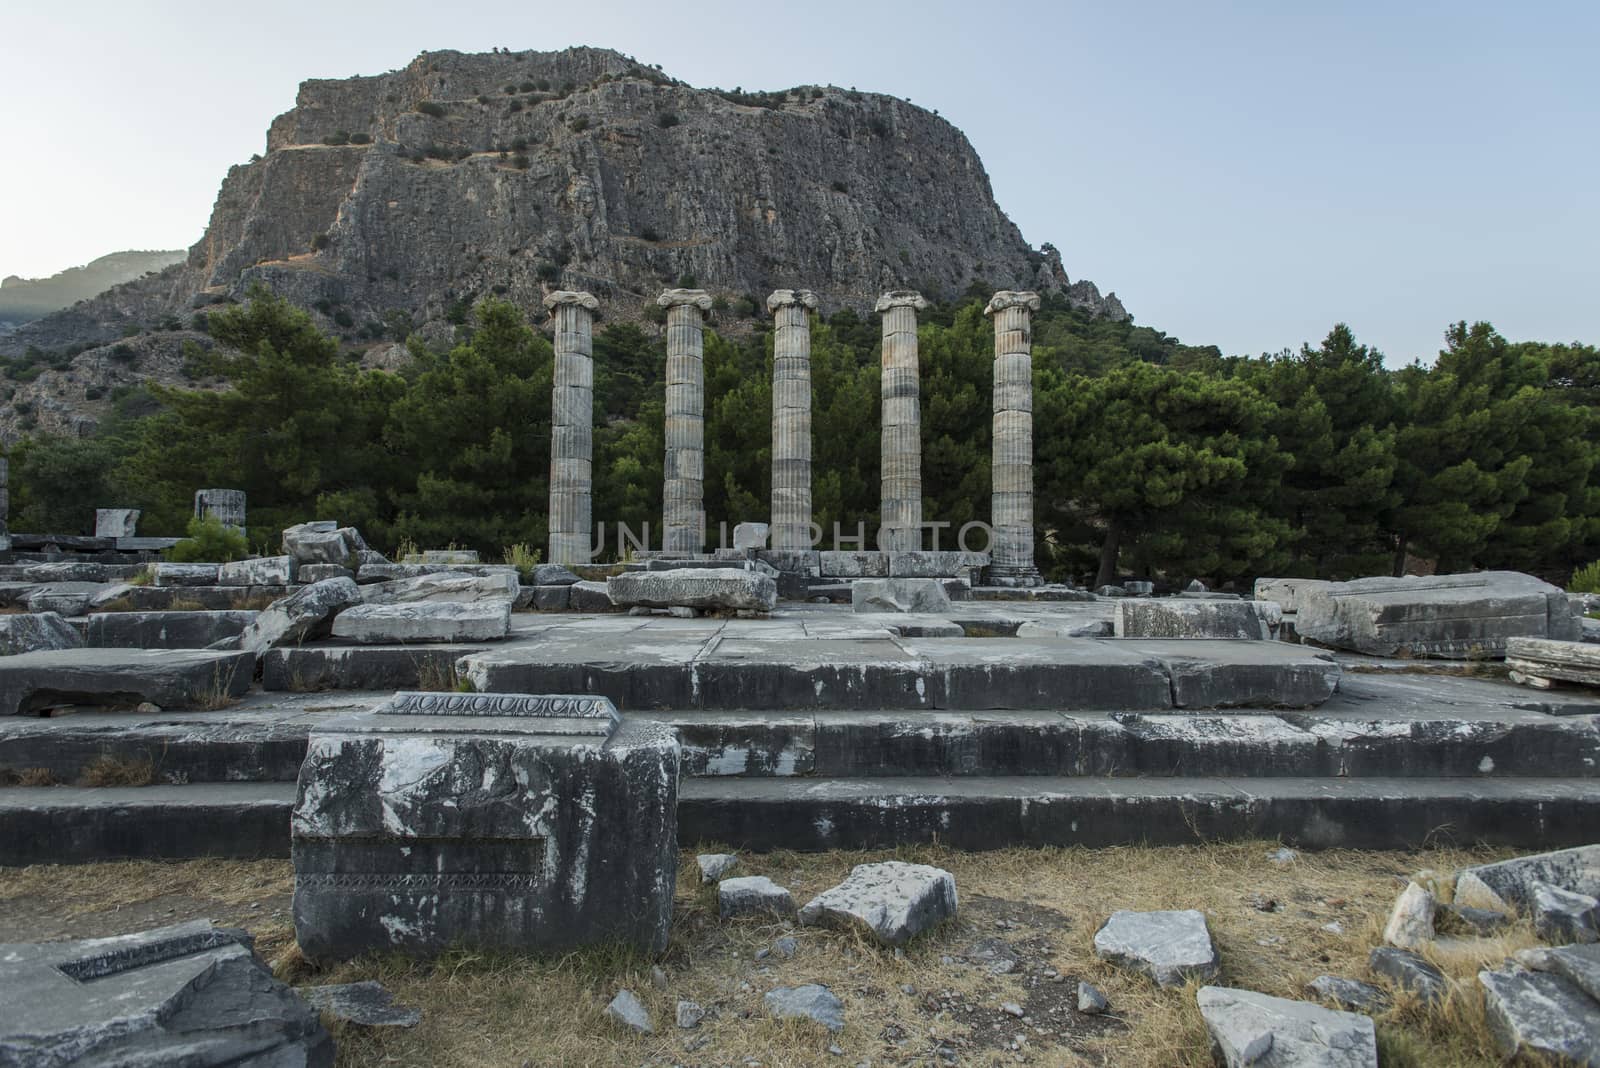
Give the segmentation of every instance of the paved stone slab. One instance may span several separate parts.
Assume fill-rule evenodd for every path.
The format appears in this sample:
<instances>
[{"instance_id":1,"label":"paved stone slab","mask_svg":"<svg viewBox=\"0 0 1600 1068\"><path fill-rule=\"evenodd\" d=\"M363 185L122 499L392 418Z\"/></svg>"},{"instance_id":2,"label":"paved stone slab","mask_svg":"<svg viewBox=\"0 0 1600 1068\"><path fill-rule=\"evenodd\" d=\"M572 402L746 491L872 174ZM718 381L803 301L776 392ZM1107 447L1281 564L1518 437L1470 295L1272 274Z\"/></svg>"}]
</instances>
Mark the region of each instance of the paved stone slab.
<instances>
[{"instance_id":1,"label":"paved stone slab","mask_svg":"<svg viewBox=\"0 0 1600 1068\"><path fill-rule=\"evenodd\" d=\"M925 931L955 916L959 904L954 877L947 871L931 866L895 861L856 865L849 876L841 883L817 895L799 912L802 923L857 929L885 945L902 946Z\"/></svg>"},{"instance_id":2,"label":"paved stone slab","mask_svg":"<svg viewBox=\"0 0 1600 1068\"><path fill-rule=\"evenodd\" d=\"M1312 1003L1275 997L1248 990L1206 986L1197 991L1197 1004L1214 1044L1228 1068L1378 1068L1379 1063L1374 1023L1369 1016L1328 1009Z\"/></svg>"},{"instance_id":3,"label":"paved stone slab","mask_svg":"<svg viewBox=\"0 0 1600 1068\"><path fill-rule=\"evenodd\" d=\"M1204 914L1197 910L1139 912L1120 909L1113 913L1095 935L1094 944L1097 957L1148 976L1162 987L1178 986L1192 978L1209 979L1219 972L1219 960L1208 930Z\"/></svg>"},{"instance_id":4,"label":"paved stone slab","mask_svg":"<svg viewBox=\"0 0 1600 1068\"><path fill-rule=\"evenodd\" d=\"M240 696L249 686L253 672L253 657L245 653L195 650L144 650L72 649L27 653L0 659L0 715L8 715L72 704L134 706L147 701L164 708L190 708L199 703Z\"/></svg>"},{"instance_id":5,"label":"paved stone slab","mask_svg":"<svg viewBox=\"0 0 1600 1068\"><path fill-rule=\"evenodd\" d=\"M1560 976L1512 969L1508 971L1480 971L1478 979L1485 992L1485 1006L1488 1023L1503 1054L1508 1058L1521 1054L1541 1055L1588 1068L1600 1065L1600 1006Z\"/></svg>"},{"instance_id":6,"label":"paved stone slab","mask_svg":"<svg viewBox=\"0 0 1600 1068\"><path fill-rule=\"evenodd\" d=\"M258 618L257 611L226 610L217 611L120 612L96 613L88 616L84 625L84 641L91 648L204 649L219 641L238 636Z\"/></svg>"},{"instance_id":7,"label":"paved stone slab","mask_svg":"<svg viewBox=\"0 0 1600 1068\"><path fill-rule=\"evenodd\" d=\"M362 643L383 644L417 642L456 642L498 640L510 635L512 602L508 597L497 601L457 602L414 602L394 604L362 604L343 610L333 621L332 633L335 638Z\"/></svg>"},{"instance_id":8,"label":"paved stone slab","mask_svg":"<svg viewBox=\"0 0 1600 1068\"><path fill-rule=\"evenodd\" d=\"M335 1044L311 1007L270 974L245 931L213 928L209 921L195 921L113 938L33 944L0 944L0 1005L0 1063L20 1065L86 1064L220 1066L251 1064L332 1066Z\"/></svg>"},{"instance_id":9,"label":"paved stone slab","mask_svg":"<svg viewBox=\"0 0 1600 1068\"><path fill-rule=\"evenodd\" d=\"M1171 679L1173 706L1181 708L1312 708L1322 705L1337 691L1343 670L1337 662L1306 648L1275 642L1238 642L1192 640L1158 641L1127 641L1125 649L1157 658Z\"/></svg>"}]
</instances>

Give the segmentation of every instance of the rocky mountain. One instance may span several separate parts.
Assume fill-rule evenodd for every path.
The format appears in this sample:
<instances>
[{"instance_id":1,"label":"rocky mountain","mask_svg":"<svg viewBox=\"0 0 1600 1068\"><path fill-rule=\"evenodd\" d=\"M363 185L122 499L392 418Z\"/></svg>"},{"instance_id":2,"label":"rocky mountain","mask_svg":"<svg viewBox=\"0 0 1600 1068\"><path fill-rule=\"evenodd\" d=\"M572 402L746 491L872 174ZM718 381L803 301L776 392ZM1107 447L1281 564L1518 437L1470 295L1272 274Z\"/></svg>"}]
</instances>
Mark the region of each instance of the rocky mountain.
<instances>
[{"instance_id":1,"label":"rocky mountain","mask_svg":"<svg viewBox=\"0 0 1600 1068\"><path fill-rule=\"evenodd\" d=\"M127 282L182 261L187 253L181 250L161 251L125 251L108 254L79 267L69 268L47 278L27 279L13 275L0 279L0 322L13 329L23 323L38 319L82 300L95 296L116 285Z\"/></svg>"},{"instance_id":2,"label":"rocky mountain","mask_svg":"<svg viewBox=\"0 0 1600 1068\"><path fill-rule=\"evenodd\" d=\"M496 294L533 310L551 288L589 289L612 319L643 319L661 288L691 283L713 292L723 329L746 329L773 288L806 287L817 291L825 314L848 306L866 314L881 291L910 287L934 297L956 297L973 284L1057 291L1095 315L1128 318L1116 296L1068 277L1053 246L1031 247L995 202L984 167L965 136L943 118L893 97L821 85L768 93L696 89L612 50L577 48L560 52L424 53L402 70L376 76L303 82L295 107L272 122L264 154L229 169L204 235L181 263L0 336L0 356L102 347L141 331L186 326L197 310L265 285L317 313L352 344L390 343L412 330L443 343L474 299ZM41 373L31 392L54 389L64 373L86 391L106 386L79 358ZM20 432L14 414L0 410L0 438ZM57 421L36 403L33 418L45 430Z\"/></svg>"}]
</instances>

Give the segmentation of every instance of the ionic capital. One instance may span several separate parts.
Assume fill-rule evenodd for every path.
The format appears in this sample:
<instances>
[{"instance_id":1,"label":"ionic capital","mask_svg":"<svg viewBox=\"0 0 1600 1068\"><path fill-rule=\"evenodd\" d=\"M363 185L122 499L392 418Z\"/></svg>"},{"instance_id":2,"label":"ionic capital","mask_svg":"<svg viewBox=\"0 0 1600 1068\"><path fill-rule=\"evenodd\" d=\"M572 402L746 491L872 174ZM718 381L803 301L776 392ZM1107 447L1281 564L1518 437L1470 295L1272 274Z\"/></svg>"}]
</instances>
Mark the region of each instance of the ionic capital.
<instances>
[{"instance_id":1,"label":"ionic capital","mask_svg":"<svg viewBox=\"0 0 1600 1068\"><path fill-rule=\"evenodd\" d=\"M804 290L781 289L773 292L767 299L766 303L769 313L775 312L783 307L796 305L800 305L810 310L814 310L818 303L816 295L811 290Z\"/></svg>"},{"instance_id":2,"label":"ionic capital","mask_svg":"<svg viewBox=\"0 0 1600 1068\"><path fill-rule=\"evenodd\" d=\"M712 307L712 299L704 290L696 289L670 289L661 293L657 300L659 306L670 309L675 306L692 305L698 308L703 312L709 312Z\"/></svg>"},{"instance_id":3,"label":"ionic capital","mask_svg":"<svg viewBox=\"0 0 1600 1068\"><path fill-rule=\"evenodd\" d=\"M542 305L553 312L558 305L576 305L592 311L598 309L598 300L591 293L579 291L555 291L544 296Z\"/></svg>"},{"instance_id":4,"label":"ionic capital","mask_svg":"<svg viewBox=\"0 0 1600 1068\"><path fill-rule=\"evenodd\" d=\"M1002 310L1021 306L1031 312L1037 312L1042 304L1038 293L1031 291L1001 291L995 293L984 310L984 315L991 316Z\"/></svg>"},{"instance_id":5,"label":"ionic capital","mask_svg":"<svg viewBox=\"0 0 1600 1068\"><path fill-rule=\"evenodd\" d=\"M929 302L919 293L912 291L889 291L880 296L874 306L874 312L882 313L896 307L910 307L919 312L929 307Z\"/></svg>"}]
</instances>

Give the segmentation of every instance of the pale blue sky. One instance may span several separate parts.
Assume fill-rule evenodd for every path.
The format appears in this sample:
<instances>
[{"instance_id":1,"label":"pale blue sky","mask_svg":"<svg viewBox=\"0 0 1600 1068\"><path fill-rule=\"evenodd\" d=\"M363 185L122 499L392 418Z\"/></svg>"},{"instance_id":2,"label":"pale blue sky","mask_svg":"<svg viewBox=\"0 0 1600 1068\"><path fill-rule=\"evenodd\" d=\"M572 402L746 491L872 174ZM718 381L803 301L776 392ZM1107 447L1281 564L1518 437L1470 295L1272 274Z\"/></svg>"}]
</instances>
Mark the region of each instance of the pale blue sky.
<instances>
[{"instance_id":1,"label":"pale blue sky","mask_svg":"<svg viewBox=\"0 0 1600 1068\"><path fill-rule=\"evenodd\" d=\"M65 4L13 3L0 10L0 274L44 275L120 248L187 247L200 237L225 168L263 149L267 123L291 105L300 79L370 74L402 66L422 50L554 49L577 43L613 47L698 86L769 88L824 82L889 93L937 110L964 130L986 163L998 200L1031 242L1058 245L1069 273L1118 292L1141 323L1239 355L1316 341L1339 319L1398 363L1433 356L1449 321L1487 318L1513 339L1600 340L1600 3L1104 3L644 3L308 3L292 0L257 6L124 1Z\"/></svg>"}]
</instances>

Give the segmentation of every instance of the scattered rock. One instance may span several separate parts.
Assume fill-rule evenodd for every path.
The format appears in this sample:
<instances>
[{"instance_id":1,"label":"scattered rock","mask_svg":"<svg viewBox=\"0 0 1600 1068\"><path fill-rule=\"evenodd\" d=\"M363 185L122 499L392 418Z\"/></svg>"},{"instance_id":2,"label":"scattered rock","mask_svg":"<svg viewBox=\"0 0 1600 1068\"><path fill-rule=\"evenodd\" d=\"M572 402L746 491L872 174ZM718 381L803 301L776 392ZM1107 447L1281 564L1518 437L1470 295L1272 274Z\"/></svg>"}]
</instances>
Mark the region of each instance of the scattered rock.
<instances>
[{"instance_id":1,"label":"scattered rock","mask_svg":"<svg viewBox=\"0 0 1600 1068\"><path fill-rule=\"evenodd\" d=\"M1532 963L1524 965L1536 970L1552 972L1563 976L1596 1001L1600 1003L1600 944L1572 945L1551 949L1531 951L1540 954L1536 964Z\"/></svg>"},{"instance_id":2,"label":"scattered rock","mask_svg":"<svg viewBox=\"0 0 1600 1068\"><path fill-rule=\"evenodd\" d=\"M1077 989L1077 1006L1080 1013L1091 1015L1101 1015L1109 1010L1109 1002L1104 993L1094 986L1084 981L1079 981Z\"/></svg>"},{"instance_id":3,"label":"scattered rock","mask_svg":"<svg viewBox=\"0 0 1600 1068\"><path fill-rule=\"evenodd\" d=\"M333 617L341 611L361 602L360 588L351 579L332 579L306 586L270 605L237 637L218 642L211 648L242 649L260 655L268 649L279 645L294 644L325 635L331 627Z\"/></svg>"},{"instance_id":4,"label":"scattered rock","mask_svg":"<svg viewBox=\"0 0 1600 1068\"><path fill-rule=\"evenodd\" d=\"M1535 927L1540 937L1553 944L1594 943L1600 939L1597 928L1600 924L1600 901L1592 896L1567 890L1547 883L1535 883L1531 903Z\"/></svg>"},{"instance_id":5,"label":"scattered rock","mask_svg":"<svg viewBox=\"0 0 1600 1068\"><path fill-rule=\"evenodd\" d=\"M1333 1003L1344 1010L1369 1014L1384 1011L1390 1003L1389 998L1381 988L1358 980L1322 974L1307 984L1307 991L1314 996Z\"/></svg>"},{"instance_id":6,"label":"scattered rock","mask_svg":"<svg viewBox=\"0 0 1600 1068\"><path fill-rule=\"evenodd\" d=\"M1433 940L1436 902L1433 894L1416 882L1410 882L1397 898L1384 930L1384 938L1387 943L1405 949L1417 949Z\"/></svg>"},{"instance_id":7,"label":"scattered rock","mask_svg":"<svg viewBox=\"0 0 1600 1068\"><path fill-rule=\"evenodd\" d=\"M1000 1004L1000 1011L1003 1013L1019 1019L1025 1015L1025 1011L1021 1005L1015 1002L1011 1002L1007 1001Z\"/></svg>"},{"instance_id":8,"label":"scattered rock","mask_svg":"<svg viewBox=\"0 0 1600 1068\"><path fill-rule=\"evenodd\" d=\"M807 984L797 987L778 987L767 993L763 1000L768 1013L775 1018L799 1018L808 1019L820 1024L832 1032L838 1032L844 1028L843 1003L825 985Z\"/></svg>"},{"instance_id":9,"label":"scattered rock","mask_svg":"<svg viewBox=\"0 0 1600 1068\"><path fill-rule=\"evenodd\" d=\"M1492 936L1512 924L1511 917L1497 911L1463 906L1452 903L1441 905L1435 920L1442 916L1453 926L1465 929L1478 936Z\"/></svg>"},{"instance_id":10,"label":"scattered rock","mask_svg":"<svg viewBox=\"0 0 1600 1068\"><path fill-rule=\"evenodd\" d=\"M1600 1065L1600 1006L1562 976L1516 969L1507 971L1480 971L1478 979L1485 992L1486 1017L1502 1053L1508 1058L1523 1054L1541 1055L1584 1066Z\"/></svg>"},{"instance_id":11,"label":"scattered rock","mask_svg":"<svg viewBox=\"0 0 1600 1068\"><path fill-rule=\"evenodd\" d=\"M786 959L792 959L798 951L798 944L796 938L786 936L775 940L772 946L772 951Z\"/></svg>"},{"instance_id":12,"label":"scattered rock","mask_svg":"<svg viewBox=\"0 0 1600 1068\"><path fill-rule=\"evenodd\" d=\"M719 910L721 918L728 919L748 915L763 915L785 918L794 916L795 908L793 898L787 889L776 884L767 876L748 876L722 880L718 885Z\"/></svg>"},{"instance_id":13,"label":"scattered rock","mask_svg":"<svg viewBox=\"0 0 1600 1068\"><path fill-rule=\"evenodd\" d=\"M1516 858L1497 863L1464 869L1457 876L1454 897L1455 904L1510 913L1516 909L1531 910L1534 885L1544 883L1593 897L1600 897L1600 843L1559 851Z\"/></svg>"},{"instance_id":14,"label":"scattered rock","mask_svg":"<svg viewBox=\"0 0 1600 1068\"><path fill-rule=\"evenodd\" d=\"M955 878L947 871L931 866L892 861L855 866L845 881L813 898L800 912L801 923L861 928L885 945L902 946L923 931L955 915L958 905Z\"/></svg>"},{"instance_id":15,"label":"scattered rock","mask_svg":"<svg viewBox=\"0 0 1600 1068\"><path fill-rule=\"evenodd\" d=\"M652 965L650 973L650 977L652 986L659 990L664 990L668 988L669 984L669 978L665 970L660 965Z\"/></svg>"},{"instance_id":16,"label":"scattered rock","mask_svg":"<svg viewBox=\"0 0 1600 1068\"><path fill-rule=\"evenodd\" d=\"M697 1003L691 1000L679 1000L676 1005L675 1022L678 1028L687 1030L697 1028L706 1016L706 1010Z\"/></svg>"},{"instance_id":17,"label":"scattered rock","mask_svg":"<svg viewBox=\"0 0 1600 1068\"><path fill-rule=\"evenodd\" d=\"M733 854L701 854L696 857L700 873L700 878L702 885L718 882L738 864L738 857Z\"/></svg>"},{"instance_id":18,"label":"scattered rock","mask_svg":"<svg viewBox=\"0 0 1600 1068\"><path fill-rule=\"evenodd\" d=\"M1441 1003L1448 994L1449 982L1439 970L1414 952L1387 946L1373 948L1369 955L1369 968L1374 974L1390 980L1400 989L1414 994L1427 1004Z\"/></svg>"},{"instance_id":19,"label":"scattered rock","mask_svg":"<svg viewBox=\"0 0 1600 1068\"><path fill-rule=\"evenodd\" d=\"M392 993L379 982L370 981L302 988L298 992L317 1009L341 1021L367 1027L390 1027L409 1028L421 1022L421 1013L418 1009L394 1005Z\"/></svg>"},{"instance_id":20,"label":"scattered rock","mask_svg":"<svg viewBox=\"0 0 1600 1068\"><path fill-rule=\"evenodd\" d=\"M1206 986L1197 991L1197 1002L1213 1042L1228 1068L1262 1065L1278 1068L1379 1068L1374 1023L1368 1016L1329 1009L1312 1003L1276 997L1247 990Z\"/></svg>"},{"instance_id":21,"label":"scattered rock","mask_svg":"<svg viewBox=\"0 0 1600 1068\"><path fill-rule=\"evenodd\" d=\"M1121 910L1113 913L1093 939L1097 956L1150 977L1161 987L1180 986L1190 978L1211 979L1219 971L1219 958L1210 937L1204 914L1197 910L1140 912Z\"/></svg>"},{"instance_id":22,"label":"scattered rock","mask_svg":"<svg viewBox=\"0 0 1600 1068\"><path fill-rule=\"evenodd\" d=\"M653 1022L645 1007L631 990L621 988L604 1010L607 1016L621 1025L635 1032L647 1034L654 1034Z\"/></svg>"},{"instance_id":23,"label":"scattered rock","mask_svg":"<svg viewBox=\"0 0 1600 1068\"><path fill-rule=\"evenodd\" d=\"M60 615L54 612L0 615L0 657L38 651L74 649L82 647L84 643L80 633Z\"/></svg>"}]
</instances>

